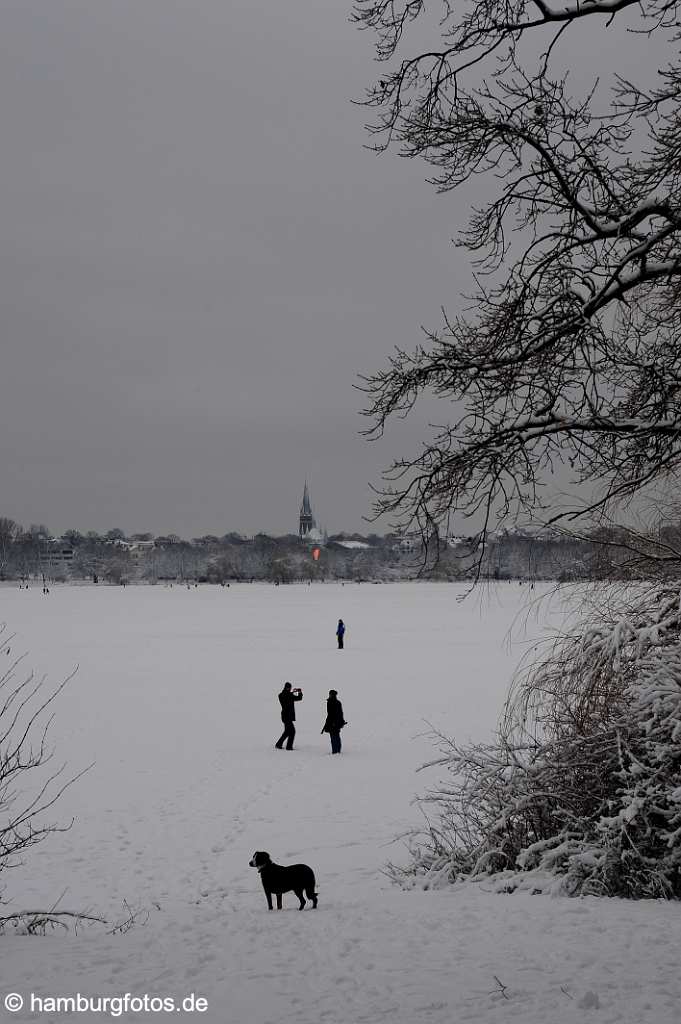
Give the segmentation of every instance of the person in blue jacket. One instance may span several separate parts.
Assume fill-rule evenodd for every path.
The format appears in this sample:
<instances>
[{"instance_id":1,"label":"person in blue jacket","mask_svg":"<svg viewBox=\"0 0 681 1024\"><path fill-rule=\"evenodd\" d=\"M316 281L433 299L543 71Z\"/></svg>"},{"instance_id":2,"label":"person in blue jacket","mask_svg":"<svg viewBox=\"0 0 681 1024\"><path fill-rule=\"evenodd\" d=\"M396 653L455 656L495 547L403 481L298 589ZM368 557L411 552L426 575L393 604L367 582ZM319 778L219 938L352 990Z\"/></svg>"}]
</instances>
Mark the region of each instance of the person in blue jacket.
<instances>
[{"instance_id":1,"label":"person in blue jacket","mask_svg":"<svg viewBox=\"0 0 681 1024\"><path fill-rule=\"evenodd\" d=\"M344 642L345 626L342 619L339 619L337 628L336 633L338 644L338 649L344 649Z\"/></svg>"}]
</instances>

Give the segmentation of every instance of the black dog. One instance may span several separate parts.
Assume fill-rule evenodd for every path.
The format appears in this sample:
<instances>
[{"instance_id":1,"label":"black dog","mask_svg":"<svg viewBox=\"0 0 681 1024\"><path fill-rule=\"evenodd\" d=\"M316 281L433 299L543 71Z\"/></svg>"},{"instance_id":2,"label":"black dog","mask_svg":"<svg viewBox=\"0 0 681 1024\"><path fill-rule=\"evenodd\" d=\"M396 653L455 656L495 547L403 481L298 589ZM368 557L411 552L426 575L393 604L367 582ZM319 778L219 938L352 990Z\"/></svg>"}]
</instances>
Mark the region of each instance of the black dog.
<instances>
[{"instance_id":1,"label":"black dog","mask_svg":"<svg viewBox=\"0 0 681 1024\"><path fill-rule=\"evenodd\" d=\"M258 869L266 896L269 910L273 910L272 899L272 894L276 894L277 909L282 909L282 893L293 891L300 901L300 911L304 909L306 902L303 892L312 903L313 910L317 908L318 895L315 891L315 877L311 868L304 864L296 864L288 866L276 865L272 861L268 852L256 851L248 865Z\"/></svg>"}]
</instances>

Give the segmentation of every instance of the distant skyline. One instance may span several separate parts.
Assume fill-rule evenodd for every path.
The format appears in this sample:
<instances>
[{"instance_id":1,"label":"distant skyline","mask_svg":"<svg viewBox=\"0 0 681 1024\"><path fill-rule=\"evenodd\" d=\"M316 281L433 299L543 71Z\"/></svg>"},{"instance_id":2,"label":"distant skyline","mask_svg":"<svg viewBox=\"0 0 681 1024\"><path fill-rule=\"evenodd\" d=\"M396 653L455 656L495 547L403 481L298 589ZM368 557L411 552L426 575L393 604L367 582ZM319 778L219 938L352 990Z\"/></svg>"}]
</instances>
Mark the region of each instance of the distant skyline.
<instances>
[{"instance_id":1,"label":"distant skyline","mask_svg":"<svg viewBox=\"0 0 681 1024\"><path fill-rule=\"evenodd\" d=\"M154 523L148 523L142 527L124 528L120 522L116 522L84 525L83 523L57 527L44 516L37 515L22 519L11 515L26 531L31 526L46 526L53 537L62 535L69 530L76 530L84 535L91 531L104 535L112 530L120 529L128 537L133 535L149 533L156 537L175 534L185 539L209 535L222 536L233 532L248 536L261 532L273 535L298 534L300 509L304 483L300 489L300 493L289 511L287 520L268 530L249 527L241 529L227 522L222 522L214 529L182 533L177 530L157 529ZM378 523L364 520L357 529L347 528L341 524L332 529L328 527L323 514L318 512L317 503L312 501L312 511L317 529L327 534L342 533L383 534L389 531L387 521ZM4 511L0 511L0 517L8 514Z\"/></svg>"}]
</instances>

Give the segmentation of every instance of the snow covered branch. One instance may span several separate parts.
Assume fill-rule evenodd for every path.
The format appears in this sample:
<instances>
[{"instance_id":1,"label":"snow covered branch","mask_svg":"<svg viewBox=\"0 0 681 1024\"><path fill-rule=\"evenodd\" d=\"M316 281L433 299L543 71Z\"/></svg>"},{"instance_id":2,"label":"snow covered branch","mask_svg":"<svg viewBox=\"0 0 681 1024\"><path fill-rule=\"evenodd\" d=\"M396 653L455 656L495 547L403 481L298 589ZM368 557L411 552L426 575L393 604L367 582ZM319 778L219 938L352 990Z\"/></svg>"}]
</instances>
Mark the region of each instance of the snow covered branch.
<instances>
[{"instance_id":1,"label":"snow covered branch","mask_svg":"<svg viewBox=\"0 0 681 1024\"><path fill-rule=\"evenodd\" d=\"M25 853L52 833L67 830L71 824L60 825L46 817L64 792L83 772L68 776L64 765L52 767L53 752L47 744L53 703L76 672L51 689L45 691L45 681L29 673L21 679L19 675L23 659L12 655L12 638L4 625L0 625L0 649L8 665L0 674L0 872L20 864Z\"/></svg>"},{"instance_id":2,"label":"snow covered branch","mask_svg":"<svg viewBox=\"0 0 681 1024\"><path fill-rule=\"evenodd\" d=\"M443 324L412 352L398 347L387 368L361 378L370 438L381 436L393 416L405 416L424 396L450 400L454 420L436 428L420 452L392 463L378 492L374 510L399 526L418 524L427 534L453 512L482 518L481 550L491 521L541 510L541 487L556 464L572 468L574 484L601 488L590 512L603 511L676 472L681 462L681 255L681 68L675 61L679 37L679 5L661 0L635 5L626 0L557 5L535 0L510 5L500 0L472 0L462 9L445 3L438 33L445 46L419 50L387 68L366 99L379 118L373 126L379 150L396 144L403 156L424 158L434 169L433 184L444 194L483 174L490 185L486 205L474 210L458 241L477 267L476 290L457 315L443 314ZM590 84L577 96L556 64L557 45L567 48L598 15L609 22L627 8L643 46L652 34L671 58L660 74L664 85L652 92L613 75L604 105L604 85ZM424 16L424 4L358 0L354 14L361 26L376 31L378 57L388 62L406 45L412 23ZM518 44L522 36L556 22L556 31L533 64Z\"/></svg>"}]
</instances>

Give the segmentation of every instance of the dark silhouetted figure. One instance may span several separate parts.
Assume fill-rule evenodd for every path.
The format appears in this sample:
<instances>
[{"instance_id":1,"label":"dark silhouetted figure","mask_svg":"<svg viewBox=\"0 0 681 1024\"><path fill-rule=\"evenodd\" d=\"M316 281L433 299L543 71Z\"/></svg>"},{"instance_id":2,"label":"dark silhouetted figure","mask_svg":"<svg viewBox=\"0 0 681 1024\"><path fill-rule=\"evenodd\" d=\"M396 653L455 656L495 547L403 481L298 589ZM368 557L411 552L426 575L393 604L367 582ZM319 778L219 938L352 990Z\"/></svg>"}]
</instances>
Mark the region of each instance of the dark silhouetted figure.
<instances>
[{"instance_id":1,"label":"dark silhouetted figure","mask_svg":"<svg viewBox=\"0 0 681 1024\"><path fill-rule=\"evenodd\" d=\"M337 691L332 689L327 700L327 715L326 720L322 729L322 734L327 731L330 736L332 754L341 753L341 738L340 733L342 728L347 724L344 719L342 704L337 697Z\"/></svg>"},{"instance_id":2,"label":"dark silhouetted figure","mask_svg":"<svg viewBox=\"0 0 681 1024\"><path fill-rule=\"evenodd\" d=\"M295 702L302 700L303 696L302 690L299 688L292 689L291 683L287 681L278 696L281 707L281 718L284 725L284 732L275 745L276 749L282 749L285 740L287 750L292 750L295 736Z\"/></svg>"},{"instance_id":3,"label":"dark silhouetted figure","mask_svg":"<svg viewBox=\"0 0 681 1024\"><path fill-rule=\"evenodd\" d=\"M344 649L344 642L345 626L342 619L339 619L337 628L336 633L338 644L338 649Z\"/></svg>"},{"instance_id":4,"label":"dark silhouetted figure","mask_svg":"<svg viewBox=\"0 0 681 1024\"><path fill-rule=\"evenodd\" d=\"M277 906L278 910L282 909L282 897L284 893L294 891L300 902L299 910L303 910L306 904L305 895L312 903L313 909L317 909L318 901L318 895L315 891L315 878L314 873L308 865L298 864L287 866L278 865L273 863L269 854L264 851L256 851L249 864L258 870L265 893L269 910L273 910L272 899L272 894L276 894Z\"/></svg>"}]
</instances>

